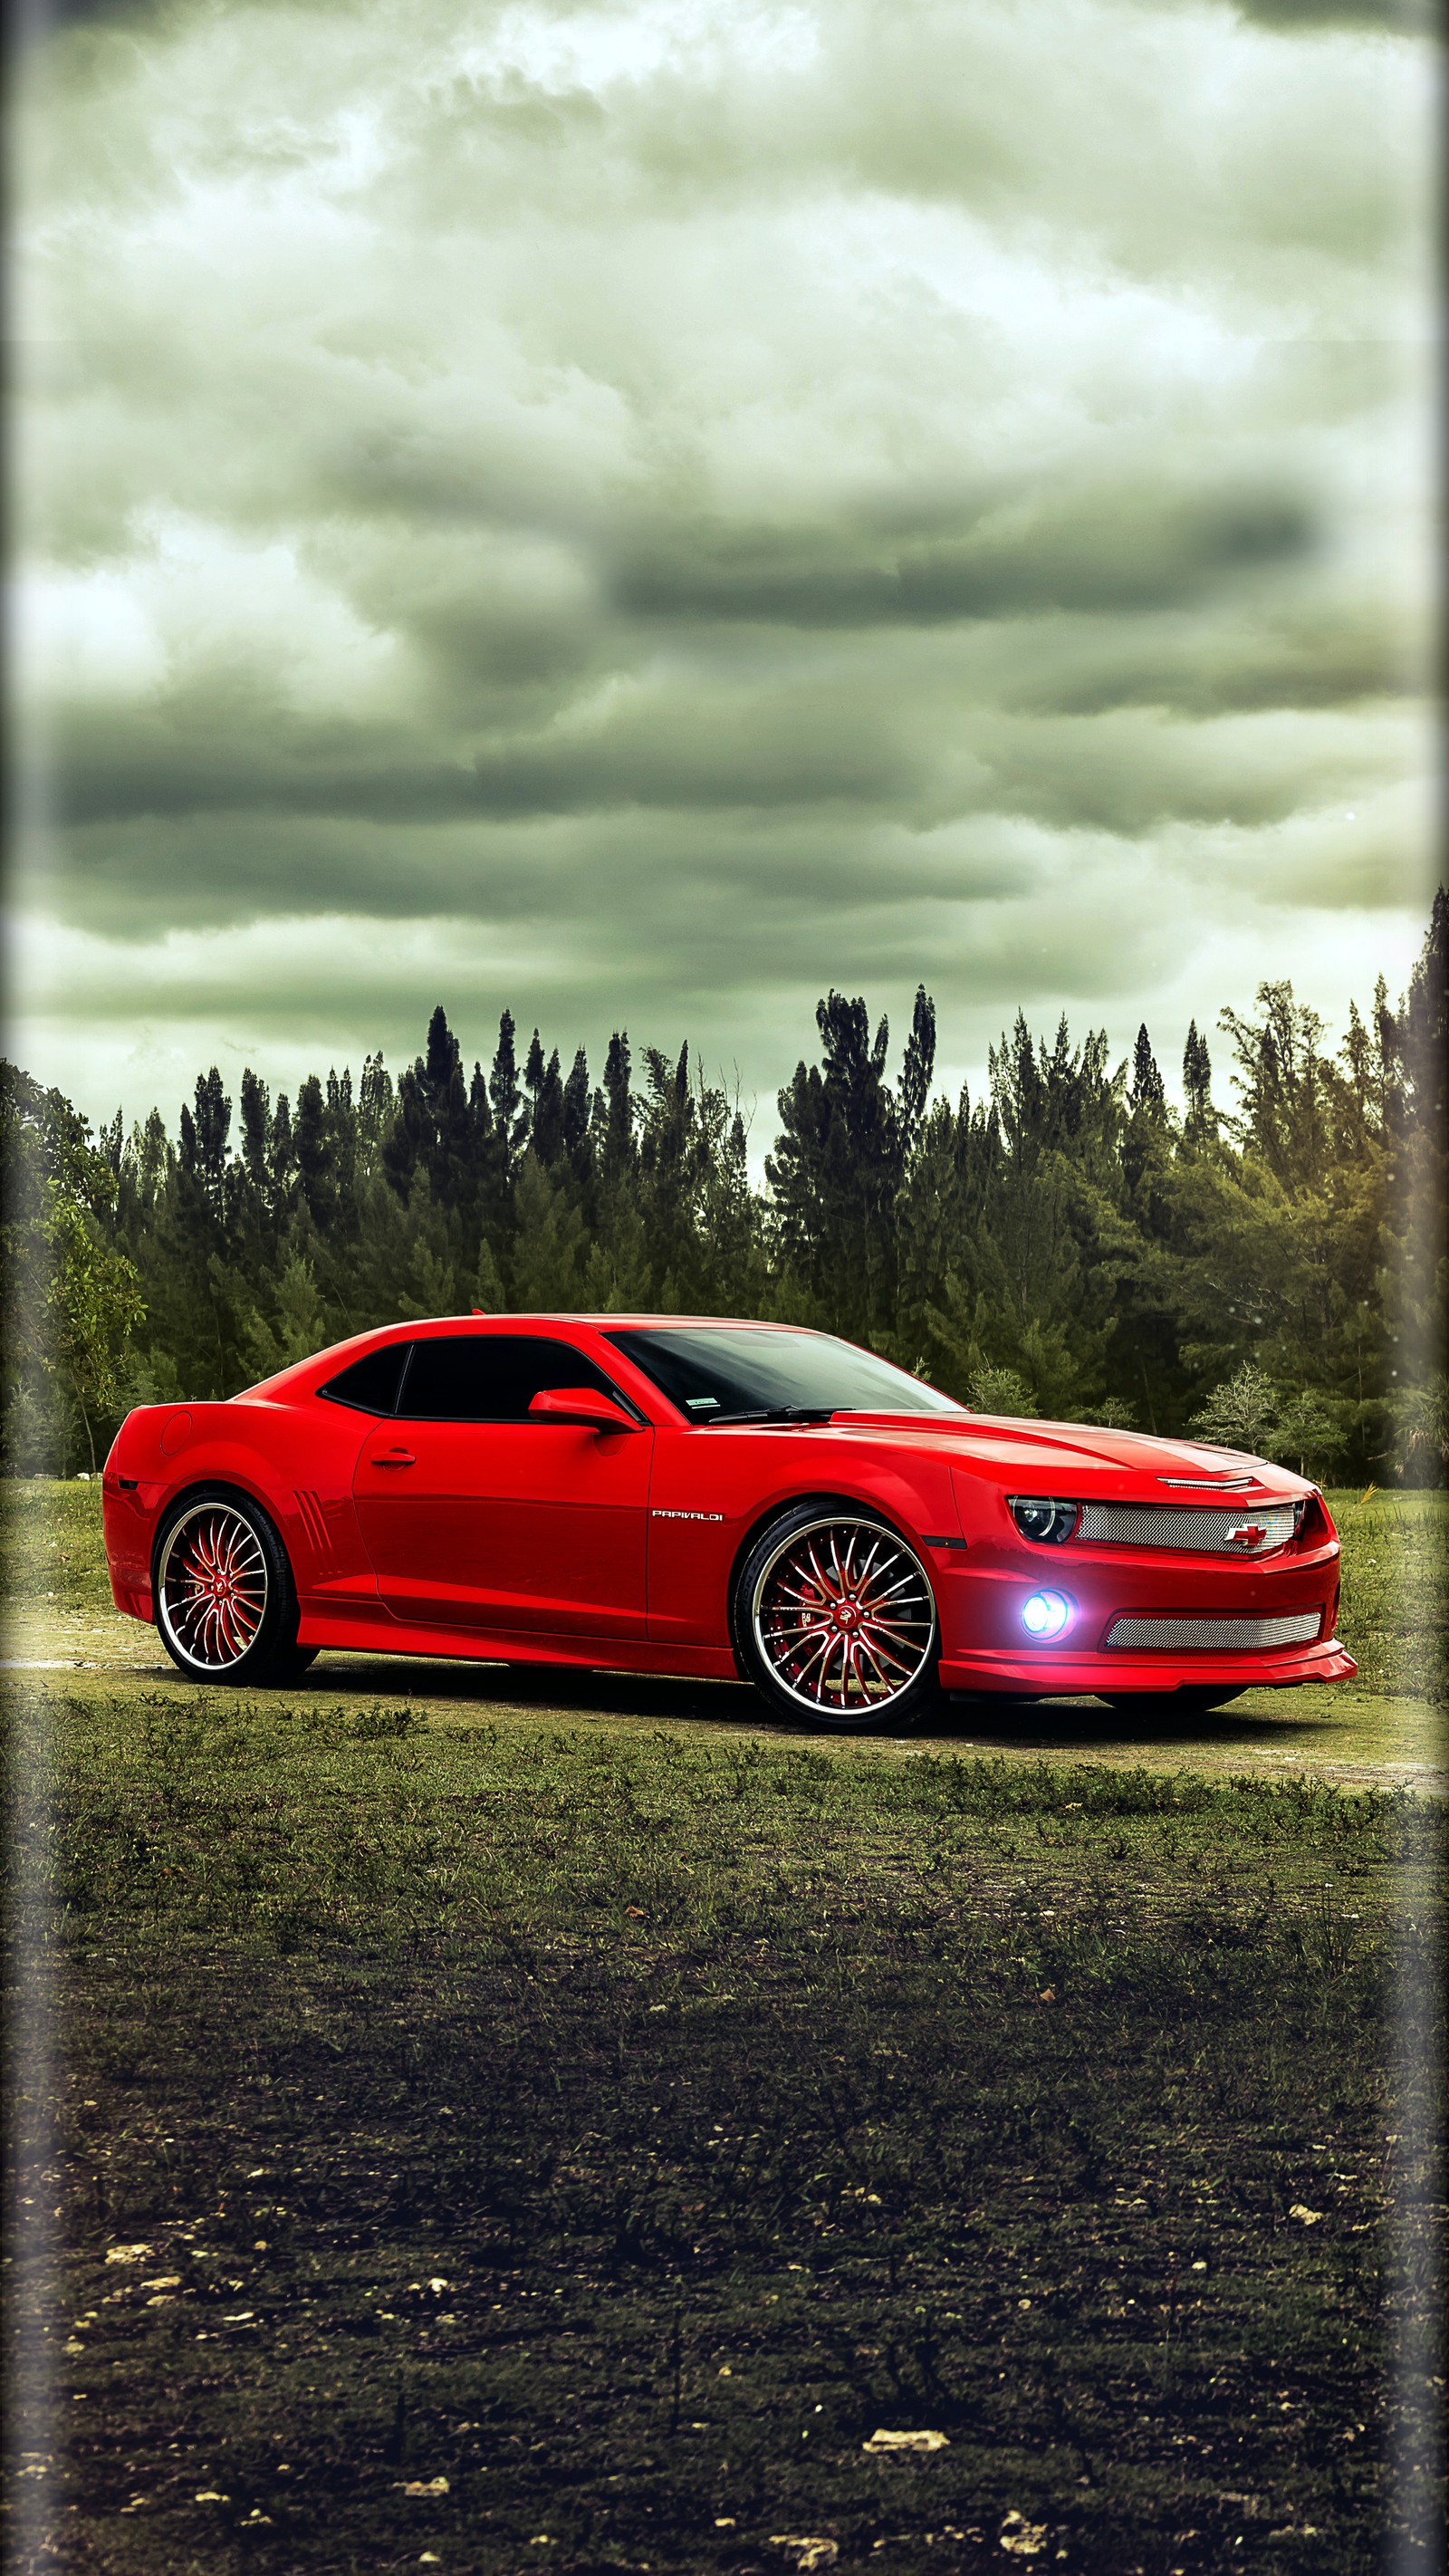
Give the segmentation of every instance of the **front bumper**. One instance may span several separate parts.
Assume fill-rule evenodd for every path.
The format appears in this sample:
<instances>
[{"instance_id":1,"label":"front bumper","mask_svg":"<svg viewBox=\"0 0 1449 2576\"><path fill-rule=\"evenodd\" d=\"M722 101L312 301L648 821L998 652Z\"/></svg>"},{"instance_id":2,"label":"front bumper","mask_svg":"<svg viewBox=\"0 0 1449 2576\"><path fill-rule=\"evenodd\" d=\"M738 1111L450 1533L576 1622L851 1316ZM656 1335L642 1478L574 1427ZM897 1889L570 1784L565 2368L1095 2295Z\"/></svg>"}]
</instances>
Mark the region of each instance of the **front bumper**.
<instances>
[{"instance_id":1,"label":"front bumper","mask_svg":"<svg viewBox=\"0 0 1449 2576\"><path fill-rule=\"evenodd\" d=\"M1349 1679L1358 1669L1335 1635L1339 1593L1340 1549L1330 1524L1248 1563L1212 1554L1073 1541L1058 1547L1022 1542L1010 1525L1005 1500L981 1487L965 1488L958 1475L955 1485L967 1547L936 1556L936 1590L941 1623L941 1680L946 1689L1022 1696L1168 1694L1180 1689L1272 1688ZM1069 1625L1054 1641L1028 1635L1023 1614L1032 1593L1054 1592L1069 1604ZM1269 1645L1260 1637L1184 1636L1184 1627L1225 1623L1275 1627L1285 1616L1308 1633ZM1177 1642L1143 1636L1159 1622L1174 1624ZM1108 1644L1120 1621L1133 1631L1120 1647Z\"/></svg>"}]
</instances>

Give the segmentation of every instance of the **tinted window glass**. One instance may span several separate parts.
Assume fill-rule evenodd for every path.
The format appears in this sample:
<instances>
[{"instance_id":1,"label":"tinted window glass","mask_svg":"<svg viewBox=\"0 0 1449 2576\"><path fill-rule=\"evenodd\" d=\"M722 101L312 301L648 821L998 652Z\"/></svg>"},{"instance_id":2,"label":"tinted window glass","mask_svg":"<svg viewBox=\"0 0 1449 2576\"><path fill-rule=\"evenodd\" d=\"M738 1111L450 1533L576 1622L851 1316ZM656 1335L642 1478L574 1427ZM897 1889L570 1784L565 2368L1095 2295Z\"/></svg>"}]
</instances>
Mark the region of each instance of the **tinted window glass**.
<instances>
[{"instance_id":1,"label":"tinted window glass","mask_svg":"<svg viewBox=\"0 0 1449 2576\"><path fill-rule=\"evenodd\" d=\"M583 1385L613 1392L605 1375L579 1351L560 1342L524 1336L476 1335L432 1337L414 1342L400 1406L405 1418L489 1421L526 1420L532 1396L543 1389Z\"/></svg>"},{"instance_id":2,"label":"tinted window glass","mask_svg":"<svg viewBox=\"0 0 1449 2576\"><path fill-rule=\"evenodd\" d=\"M692 1421L703 1423L755 1411L795 1406L884 1413L959 1414L964 1409L942 1393L871 1354L831 1337L812 1333L733 1326L700 1326L621 1331L607 1335Z\"/></svg>"},{"instance_id":3,"label":"tinted window glass","mask_svg":"<svg viewBox=\"0 0 1449 2576\"><path fill-rule=\"evenodd\" d=\"M402 1368L409 1346L406 1342L397 1342L373 1351L354 1363L317 1391L332 1400L372 1414L387 1415L394 1411Z\"/></svg>"}]
</instances>

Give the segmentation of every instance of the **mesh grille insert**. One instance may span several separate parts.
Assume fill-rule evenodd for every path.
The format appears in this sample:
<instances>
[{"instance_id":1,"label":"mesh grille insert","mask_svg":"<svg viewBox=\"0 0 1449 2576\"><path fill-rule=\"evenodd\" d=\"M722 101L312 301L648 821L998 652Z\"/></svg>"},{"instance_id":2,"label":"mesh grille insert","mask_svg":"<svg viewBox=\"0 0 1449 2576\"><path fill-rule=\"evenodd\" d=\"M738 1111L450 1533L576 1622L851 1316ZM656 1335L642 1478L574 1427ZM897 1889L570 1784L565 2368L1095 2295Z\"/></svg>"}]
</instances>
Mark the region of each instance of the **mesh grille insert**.
<instances>
[{"instance_id":1,"label":"mesh grille insert","mask_svg":"<svg viewBox=\"0 0 1449 2576\"><path fill-rule=\"evenodd\" d=\"M1075 1535L1081 1541L1167 1549L1182 1549L1244 1557L1261 1556L1286 1544L1293 1534L1294 1507L1291 1503L1267 1506L1127 1505L1086 1502ZM1262 1529L1263 1537L1251 1543L1228 1538L1231 1530Z\"/></svg>"},{"instance_id":2,"label":"mesh grille insert","mask_svg":"<svg viewBox=\"0 0 1449 2576\"><path fill-rule=\"evenodd\" d=\"M1108 1648L1160 1651L1182 1650L1250 1652L1317 1640L1323 1613L1315 1611L1257 1617L1122 1616L1115 1620L1107 1638Z\"/></svg>"}]
</instances>

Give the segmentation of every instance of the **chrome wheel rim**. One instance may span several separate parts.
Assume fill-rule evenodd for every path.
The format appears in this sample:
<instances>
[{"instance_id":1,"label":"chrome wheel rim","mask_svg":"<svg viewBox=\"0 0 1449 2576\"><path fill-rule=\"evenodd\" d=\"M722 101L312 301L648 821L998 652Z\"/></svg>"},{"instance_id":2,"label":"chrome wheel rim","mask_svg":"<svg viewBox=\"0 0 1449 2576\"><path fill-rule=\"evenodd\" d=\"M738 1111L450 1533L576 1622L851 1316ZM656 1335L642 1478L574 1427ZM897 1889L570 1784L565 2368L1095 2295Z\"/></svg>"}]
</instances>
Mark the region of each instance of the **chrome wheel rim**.
<instances>
[{"instance_id":1,"label":"chrome wheel rim","mask_svg":"<svg viewBox=\"0 0 1449 2576\"><path fill-rule=\"evenodd\" d=\"M926 1571L911 1549L886 1524L830 1516L790 1534L768 1559L756 1583L751 1609L754 1640L776 1685L811 1715L861 1716L888 1707L907 1693L927 1666L936 1640L936 1608Z\"/></svg>"},{"instance_id":2,"label":"chrome wheel rim","mask_svg":"<svg viewBox=\"0 0 1449 2576\"><path fill-rule=\"evenodd\" d=\"M187 1663L207 1672L222 1672L238 1664L257 1641L265 1615L270 1591L267 1561L255 1528L240 1510L223 1503L207 1503L186 1512L168 1535L158 1572L158 1610L167 1638Z\"/></svg>"}]
</instances>

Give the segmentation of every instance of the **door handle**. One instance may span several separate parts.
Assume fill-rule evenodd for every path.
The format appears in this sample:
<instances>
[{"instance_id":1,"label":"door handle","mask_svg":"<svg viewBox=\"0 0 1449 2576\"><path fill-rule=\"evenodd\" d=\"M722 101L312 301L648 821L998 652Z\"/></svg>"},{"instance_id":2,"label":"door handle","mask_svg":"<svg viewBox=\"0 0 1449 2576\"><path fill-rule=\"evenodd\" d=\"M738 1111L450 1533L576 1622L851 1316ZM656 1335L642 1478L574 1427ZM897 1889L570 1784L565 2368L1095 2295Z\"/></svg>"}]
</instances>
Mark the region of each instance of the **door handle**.
<instances>
[{"instance_id":1,"label":"door handle","mask_svg":"<svg viewBox=\"0 0 1449 2576\"><path fill-rule=\"evenodd\" d=\"M387 1468L408 1466L416 1462L414 1453L399 1449L377 1455L374 1463L380 1467Z\"/></svg>"}]
</instances>

